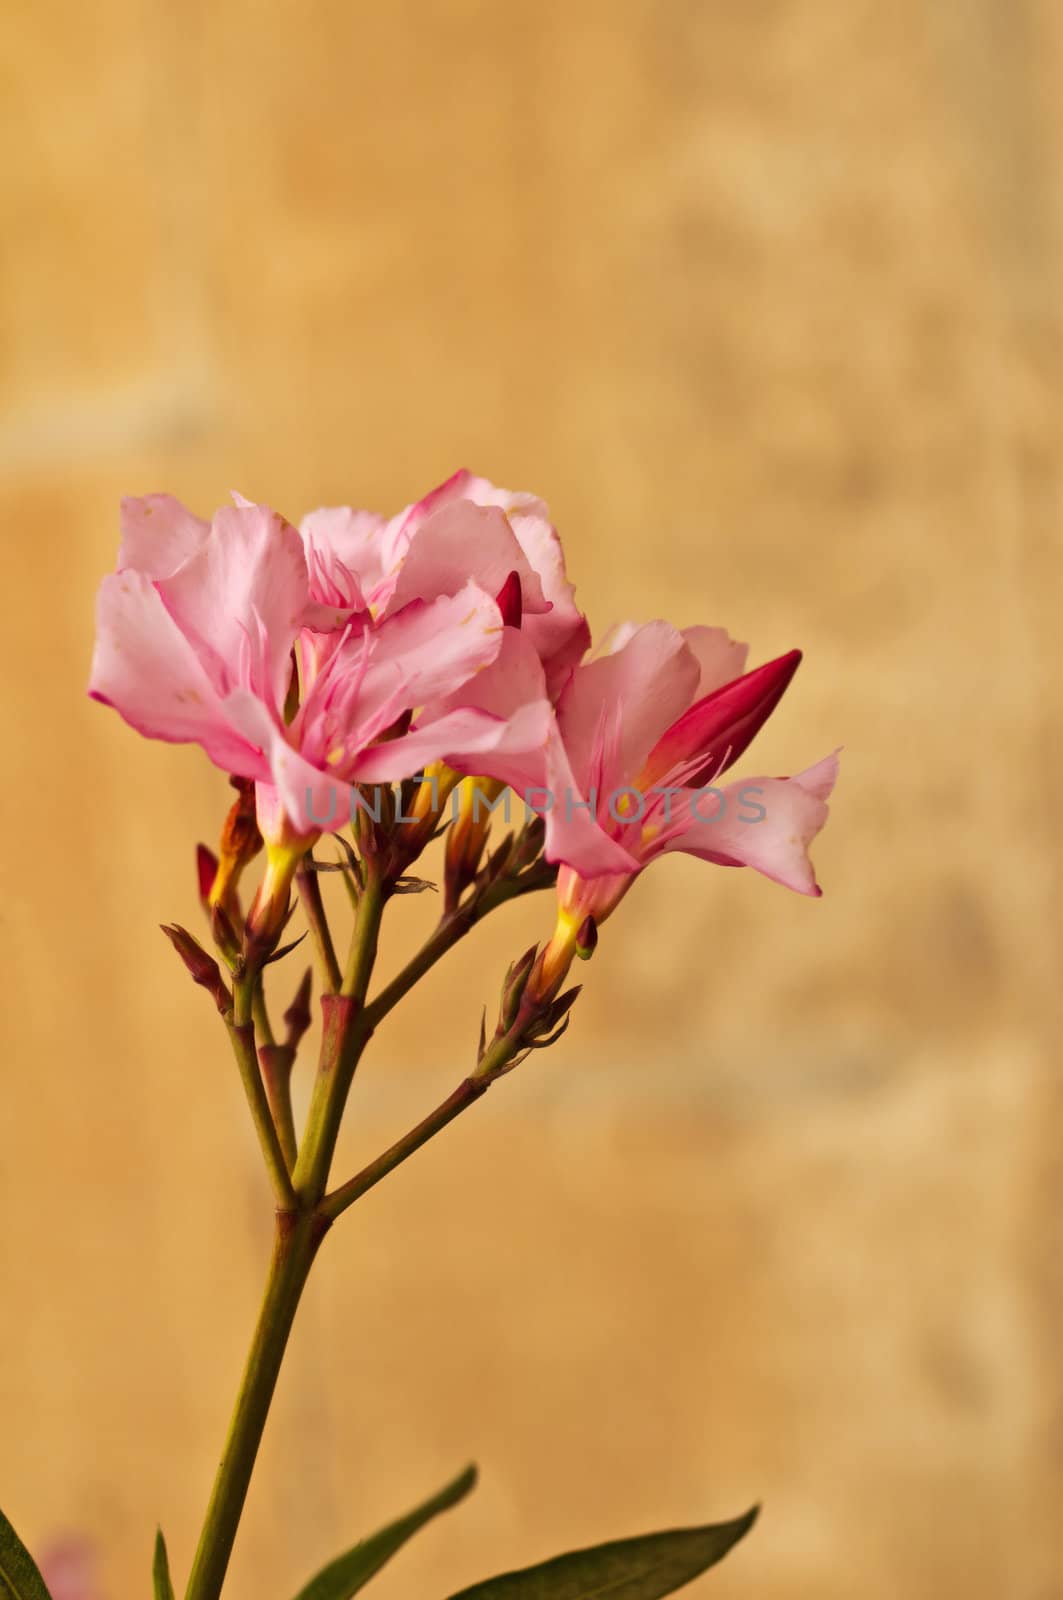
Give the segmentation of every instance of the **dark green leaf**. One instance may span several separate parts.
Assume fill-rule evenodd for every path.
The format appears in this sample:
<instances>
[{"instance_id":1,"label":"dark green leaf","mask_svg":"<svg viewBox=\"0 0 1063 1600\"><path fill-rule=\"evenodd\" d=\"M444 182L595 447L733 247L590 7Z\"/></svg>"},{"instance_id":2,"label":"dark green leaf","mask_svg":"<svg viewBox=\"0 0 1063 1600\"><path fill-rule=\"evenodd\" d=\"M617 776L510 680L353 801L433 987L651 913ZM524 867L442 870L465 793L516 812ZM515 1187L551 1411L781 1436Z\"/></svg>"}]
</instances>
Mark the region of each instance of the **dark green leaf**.
<instances>
[{"instance_id":1,"label":"dark green leaf","mask_svg":"<svg viewBox=\"0 0 1063 1600\"><path fill-rule=\"evenodd\" d=\"M468 1494L475 1484L477 1475L475 1467L470 1466L440 1492L416 1509L364 1540L324 1568L300 1592L295 1600L348 1600L362 1588L412 1535L439 1513L454 1506Z\"/></svg>"},{"instance_id":2,"label":"dark green leaf","mask_svg":"<svg viewBox=\"0 0 1063 1600\"><path fill-rule=\"evenodd\" d=\"M722 1559L753 1525L759 1508L755 1508L742 1517L728 1523L660 1533L604 1544L587 1550L566 1554L537 1566L502 1575L462 1591L451 1600L657 1600L676 1591Z\"/></svg>"},{"instance_id":3,"label":"dark green leaf","mask_svg":"<svg viewBox=\"0 0 1063 1600\"><path fill-rule=\"evenodd\" d=\"M169 1570L167 1551L162 1531L158 1528L155 1544L153 1566L154 1600L175 1600L174 1592Z\"/></svg>"},{"instance_id":4,"label":"dark green leaf","mask_svg":"<svg viewBox=\"0 0 1063 1600\"><path fill-rule=\"evenodd\" d=\"M0 1597L4 1600L52 1600L35 1563L4 1515L0 1511Z\"/></svg>"}]
</instances>

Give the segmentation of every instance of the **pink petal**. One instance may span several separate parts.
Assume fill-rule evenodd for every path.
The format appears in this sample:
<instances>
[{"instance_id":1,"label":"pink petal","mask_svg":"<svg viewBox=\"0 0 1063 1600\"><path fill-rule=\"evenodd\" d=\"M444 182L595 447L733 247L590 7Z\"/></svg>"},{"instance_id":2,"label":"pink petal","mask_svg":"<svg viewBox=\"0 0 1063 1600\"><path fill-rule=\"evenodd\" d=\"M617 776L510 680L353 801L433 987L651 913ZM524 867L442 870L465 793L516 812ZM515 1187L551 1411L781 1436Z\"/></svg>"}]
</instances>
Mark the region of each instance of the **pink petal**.
<instances>
[{"instance_id":1,"label":"pink petal","mask_svg":"<svg viewBox=\"0 0 1063 1600\"><path fill-rule=\"evenodd\" d=\"M153 583L143 574L130 570L106 577L100 587L97 608L97 635L88 694L115 708L128 723L146 736L173 742L198 742L222 770L250 778L264 776L266 768L260 751L232 727L223 702L193 650L167 612Z\"/></svg>"},{"instance_id":2,"label":"pink petal","mask_svg":"<svg viewBox=\"0 0 1063 1600\"><path fill-rule=\"evenodd\" d=\"M174 497L164 494L153 494L148 496L123 498L120 510L121 542L117 565L118 571L133 569L153 578L168 577L202 546L209 534L209 524L191 513Z\"/></svg>"},{"instance_id":3,"label":"pink petal","mask_svg":"<svg viewBox=\"0 0 1063 1600\"><path fill-rule=\"evenodd\" d=\"M539 578L532 569L502 511L476 506L470 501L462 500L443 505L414 530L386 610L389 615L414 599L428 599L456 593L470 578L491 595L498 594L512 570L520 574L523 610L526 615L548 610Z\"/></svg>"},{"instance_id":4,"label":"pink petal","mask_svg":"<svg viewBox=\"0 0 1063 1600\"><path fill-rule=\"evenodd\" d=\"M560 734L555 731L546 748L546 788L552 802L545 814L545 856L550 861L565 864L586 878L603 875L634 874L642 865L595 821L594 809L582 804L588 797L579 785Z\"/></svg>"},{"instance_id":5,"label":"pink petal","mask_svg":"<svg viewBox=\"0 0 1063 1600\"><path fill-rule=\"evenodd\" d=\"M495 491L504 497L501 501L515 535L531 566L540 577L544 596L551 606L548 612L528 616L522 625L545 664L552 697L562 689L564 677L583 657L590 645L590 631L585 618L576 605L574 588L567 577L561 543L542 503L531 496L506 495L505 491ZM474 485L472 496L479 499L479 493Z\"/></svg>"},{"instance_id":6,"label":"pink petal","mask_svg":"<svg viewBox=\"0 0 1063 1600\"><path fill-rule=\"evenodd\" d=\"M703 697L741 676L744 672L748 655L748 645L732 640L725 629L698 625L682 629L683 636L699 663L702 672L696 695Z\"/></svg>"},{"instance_id":7,"label":"pink petal","mask_svg":"<svg viewBox=\"0 0 1063 1600\"><path fill-rule=\"evenodd\" d=\"M268 753L270 772L276 793L284 812L300 834L337 831L347 825L352 816L353 793L351 784L334 772L325 770L311 762L277 730ZM262 805L263 833L275 824L275 801L267 786Z\"/></svg>"},{"instance_id":8,"label":"pink petal","mask_svg":"<svg viewBox=\"0 0 1063 1600\"><path fill-rule=\"evenodd\" d=\"M408 538L430 515L443 506L462 499L471 499L483 504L488 503L469 491L470 486L484 480L476 480L468 470L463 468L458 470L414 504L407 507L394 520L396 524Z\"/></svg>"},{"instance_id":9,"label":"pink petal","mask_svg":"<svg viewBox=\"0 0 1063 1600\"><path fill-rule=\"evenodd\" d=\"M456 595L413 604L337 648L314 681L289 733L313 764L331 769L335 775L350 778L362 753L404 714L451 694L498 656L504 632L498 608L490 597L470 582Z\"/></svg>"},{"instance_id":10,"label":"pink petal","mask_svg":"<svg viewBox=\"0 0 1063 1600\"><path fill-rule=\"evenodd\" d=\"M209 537L197 552L173 575L157 585L167 610L196 651L218 691L223 695L238 684L252 688L261 697L282 706L289 678L291 649L311 597L302 543L297 531L267 507L224 507L214 515Z\"/></svg>"},{"instance_id":11,"label":"pink petal","mask_svg":"<svg viewBox=\"0 0 1063 1600\"><path fill-rule=\"evenodd\" d=\"M700 820L689 801L678 800L675 816L685 822L663 849L681 850L721 864L750 866L767 877L799 893L815 896L821 894L807 849L828 818L828 799L837 775L837 756L832 756L791 779L758 777L728 784L717 793L725 799L707 794L696 804L706 818L721 810L717 821Z\"/></svg>"},{"instance_id":12,"label":"pink petal","mask_svg":"<svg viewBox=\"0 0 1063 1600\"><path fill-rule=\"evenodd\" d=\"M355 763L358 781L372 782L390 781L411 775L440 760L472 775L501 776L504 770L524 771L520 757L543 748L553 716L549 703L544 700L521 707L509 718L500 718L471 707L461 707L425 721L409 733L370 747Z\"/></svg>"},{"instance_id":13,"label":"pink petal","mask_svg":"<svg viewBox=\"0 0 1063 1600\"><path fill-rule=\"evenodd\" d=\"M689 704L700 677L698 663L680 633L666 622L658 621L638 626L615 652L578 666L557 703L561 732L578 785L585 792L596 776L596 752L602 741L603 715L616 731L615 750L600 778L606 790L632 782L658 738Z\"/></svg>"},{"instance_id":14,"label":"pink petal","mask_svg":"<svg viewBox=\"0 0 1063 1600\"><path fill-rule=\"evenodd\" d=\"M362 692L366 704L386 703L391 711L389 722L402 711L457 692L469 679L489 666L499 654L505 635L500 612L492 597L474 582L466 582L457 592L425 602L417 601L388 616L372 633L370 660Z\"/></svg>"}]
</instances>

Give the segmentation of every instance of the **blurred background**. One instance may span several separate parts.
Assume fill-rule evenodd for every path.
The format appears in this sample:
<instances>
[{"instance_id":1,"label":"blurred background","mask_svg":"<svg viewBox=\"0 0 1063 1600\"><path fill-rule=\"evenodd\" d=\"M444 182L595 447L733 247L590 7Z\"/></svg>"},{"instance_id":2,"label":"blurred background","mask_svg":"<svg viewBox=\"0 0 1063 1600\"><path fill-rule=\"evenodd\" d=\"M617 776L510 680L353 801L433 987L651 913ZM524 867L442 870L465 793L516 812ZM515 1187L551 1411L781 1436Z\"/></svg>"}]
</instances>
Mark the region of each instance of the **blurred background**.
<instances>
[{"instance_id":1,"label":"blurred background","mask_svg":"<svg viewBox=\"0 0 1063 1600\"><path fill-rule=\"evenodd\" d=\"M197 921L192 845L215 838L231 792L197 751L145 743L85 696L96 582L114 563L119 495L166 488L206 513L236 488L289 514L338 500L394 511L461 465L548 499L596 629L628 615L723 623L762 660L800 643L807 660L746 771L791 771L846 746L833 818L816 851L823 901L677 858L641 882L603 935L573 1027L345 1219L319 1261L296 1332L232 1568L232 1596L283 1600L327 1557L478 1459L483 1486L376 1580L380 1600L434 1600L490 1572L609 1537L766 1507L754 1536L702 1586L720 1600L1050 1599L1063 1593L1063 1100L1059 1086L1059 607L1063 10L1051 0L657 0L538 4L103 0L8 9L3 25L0 489L4 618L0 1243L0 1503L34 1549L79 1530L99 1543L108 1600L146 1590L156 1521L185 1576L266 1269L270 1202L222 1030L156 928ZM339 1169L375 1154L462 1077L506 963L551 921L543 899L511 908L457 951L381 1034L358 1082ZM382 969L394 970L430 925L429 897L395 904Z\"/></svg>"}]
</instances>

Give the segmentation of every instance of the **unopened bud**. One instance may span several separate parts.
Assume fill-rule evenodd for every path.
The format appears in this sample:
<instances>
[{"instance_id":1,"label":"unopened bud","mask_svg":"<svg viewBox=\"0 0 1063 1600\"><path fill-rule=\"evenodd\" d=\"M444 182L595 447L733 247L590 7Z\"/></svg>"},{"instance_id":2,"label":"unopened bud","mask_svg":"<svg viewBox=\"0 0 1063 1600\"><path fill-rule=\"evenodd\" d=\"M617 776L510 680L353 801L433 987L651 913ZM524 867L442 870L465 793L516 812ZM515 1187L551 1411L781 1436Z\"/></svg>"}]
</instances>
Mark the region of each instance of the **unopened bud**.
<instances>
[{"instance_id":1,"label":"unopened bud","mask_svg":"<svg viewBox=\"0 0 1063 1600\"><path fill-rule=\"evenodd\" d=\"M291 898L291 890L296 870L305 853L315 843L315 835L291 837L267 844L266 870L247 919L244 953L250 965L260 968L274 952L294 907Z\"/></svg>"},{"instance_id":2,"label":"unopened bud","mask_svg":"<svg viewBox=\"0 0 1063 1600\"><path fill-rule=\"evenodd\" d=\"M221 950L227 961L232 964L240 957L241 939L229 916L220 904L215 904L210 907L210 921L212 938L217 948Z\"/></svg>"},{"instance_id":3,"label":"unopened bud","mask_svg":"<svg viewBox=\"0 0 1063 1600\"><path fill-rule=\"evenodd\" d=\"M448 911L456 906L465 890L476 878L481 866L485 844L496 803L506 787L500 781L482 777L463 778L455 796L453 819L446 837L445 860L445 901ZM495 856L491 856L489 871L495 862Z\"/></svg>"},{"instance_id":4,"label":"unopened bud","mask_svg":"<svg viewBox=\"0 0 1063 1600\"><path fill-rule=\"evenodd\" d=\"M232 997L223 979L217 963L199 944L191 934L178 925L162 925L162 930L177 952L195 982L206 989L214 999L220 1013L224 1015L231 1011Z\"/></svg>"},{"instance_id":5,"label":"unopened bud","mask_svg":"<svg viewBox=\"0 0 1063 1600\"><path fill-rule=\"evenodd\" d=\"M598 940L598 933L597 924L593 916L588 915L581 924L576 935L575 950L576 956L582 960L589 960L597 946Z\"/></svg>"},{"instance_id":6,"label":"unopened bud","mask_svg":"<svg viewBox=\"0 0 1063 1600\"><path fill-rule=\"evenodd\" d=\"M519 628L522 621L523 605L521 579L518 571L514 570L509 573L496 598L496 603L501 613L504 626Z\"/></svg>"},{"instance_id":7,"label":"unopened bud","mask_svg":"<svg viewBox=\"0 0 1063 1600\"><path fill-rule=\"evenodd\" d=\"M500 1009L500 1031L507 1032L515 1024L523 1000L528 981L537 957L537 946L532 945L520 958L509 967L503 985L502 997Z\"/></svg>"},{"instance_id":8,"label":"unopened bud","mask_svg":"<svg viewBox=\"0 0 1063 1600\"><path fill-rule=\"evenodd\" d=\"M231 781L239 794L226 816L222 830L217 867L209 892L209 904L223 907L231 920L239 921L240 911L237 890L240 878L246 866L262 849L263 842L256 816L255 784L251 780L235 777Z\"/></svg>"},{"instance_id":9,"label":"unopened bud","mask_svg":"<svg viewBox=\"0 0 1063 1600\"><path fill-rule=\"evenodd\" d=\"M196 848L196 862L199 897L203 906L208 906L219 865L217 856L204 844L200 843Z\"/></svg>"}]
</instances>

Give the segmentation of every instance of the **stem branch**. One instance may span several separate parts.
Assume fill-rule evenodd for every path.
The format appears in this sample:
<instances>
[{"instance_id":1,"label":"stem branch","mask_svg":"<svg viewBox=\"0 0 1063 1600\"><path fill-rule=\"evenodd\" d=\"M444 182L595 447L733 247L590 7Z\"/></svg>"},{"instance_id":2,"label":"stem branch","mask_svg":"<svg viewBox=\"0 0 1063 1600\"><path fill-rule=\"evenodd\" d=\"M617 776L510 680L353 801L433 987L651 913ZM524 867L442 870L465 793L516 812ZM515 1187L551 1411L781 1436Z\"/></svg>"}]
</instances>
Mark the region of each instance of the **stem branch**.
<instances>
[{"instance_id":1,"label":"stem branch","mask_svg":"<svg viewBox=\"0 0 1063 1600\"><path fill-rule=\"evenodd\" d=\"M234 1053L279 1209L286 1211L295 1208L296 1197L263 1082L256 1050L254 1026L251 1018L254 979L234 982L234 1016L227 1024Z\"/></svg>"},{"instance_id":2,"label":"stem branch","mask_svg":"<svg viewBox=\"0 0 1063 1600\"><path fill-rule=\"evenodd\" d=\"M488 1081L466 1078L448 1098L422 1121L366 1167L323 1200L320 1210L331 1222L363 1195L420 1148L484 1094L489 1086Z\"/></svg>"}]
</instances>

